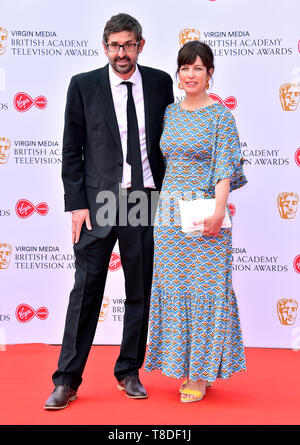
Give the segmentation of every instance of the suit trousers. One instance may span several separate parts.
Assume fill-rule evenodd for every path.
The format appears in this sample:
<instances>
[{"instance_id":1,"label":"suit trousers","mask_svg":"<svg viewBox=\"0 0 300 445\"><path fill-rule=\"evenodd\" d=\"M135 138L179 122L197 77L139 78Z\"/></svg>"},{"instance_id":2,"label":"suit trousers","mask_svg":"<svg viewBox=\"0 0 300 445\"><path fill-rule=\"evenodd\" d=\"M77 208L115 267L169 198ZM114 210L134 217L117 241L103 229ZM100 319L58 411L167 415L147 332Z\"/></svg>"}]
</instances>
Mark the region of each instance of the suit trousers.
<instances>
[{"instance_id":1,"label":"suit trousers","mask_svg":"<svg viewBox=\"0 0 300 445\"><path fill-rule=\"evenodd\" d=\"M96 238L86 230L82 231L79 242L74 245L75 261L75 283L70 295L61 350L57 368L52 377L55 385L66 383L76 391L82 381L82 375L93 341L98 322L111 254L117 240L118 241L121 260L125 281L125 291L126 295L122 338L120 352L114 368L114 374L117 380L121 380L129 375L137 375L144 361L147 339L150 297L153 268L153 226L150 219L150 198L149 201L149 220L147 225L132 226L115 224L105 238ZM128 213L133 205L128 204Z\"/></svg>"}]
</instances>

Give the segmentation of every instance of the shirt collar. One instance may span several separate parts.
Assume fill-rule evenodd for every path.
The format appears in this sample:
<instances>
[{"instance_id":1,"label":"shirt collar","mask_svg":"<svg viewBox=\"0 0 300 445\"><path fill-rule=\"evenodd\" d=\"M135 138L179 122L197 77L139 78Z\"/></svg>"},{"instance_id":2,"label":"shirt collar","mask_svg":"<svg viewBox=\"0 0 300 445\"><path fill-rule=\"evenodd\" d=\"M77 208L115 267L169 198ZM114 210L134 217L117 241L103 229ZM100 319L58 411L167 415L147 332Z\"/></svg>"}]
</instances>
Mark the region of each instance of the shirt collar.
<instances>
[{"instance_id":1,"label":"shirt collar","mask_svg":"<svg viewBox=\"0 0 300 445\"><path fill-rule=\"evenodd\" d=\"M112 68L110 64L109 67L109 77L111 86L117 86L121 84L121 83L125 81L115 73ZM139 70L137 64L135 70L129 79L125 80L134 84L138 84L141 80L141 74Z\"/></svg>"}]
</instances>

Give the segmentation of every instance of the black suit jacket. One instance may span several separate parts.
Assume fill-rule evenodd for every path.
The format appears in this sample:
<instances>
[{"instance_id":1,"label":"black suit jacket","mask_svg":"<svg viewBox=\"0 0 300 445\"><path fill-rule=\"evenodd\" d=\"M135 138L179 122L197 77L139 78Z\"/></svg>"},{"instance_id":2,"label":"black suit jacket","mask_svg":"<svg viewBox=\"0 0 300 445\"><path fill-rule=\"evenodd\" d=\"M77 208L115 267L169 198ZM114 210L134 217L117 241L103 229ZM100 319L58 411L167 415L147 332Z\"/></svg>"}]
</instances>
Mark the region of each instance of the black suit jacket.
<instances>
[{"instance_id":1,"label":"black suit jacket","mask_svg":"<svg viewBox=\"0 0 300 445\"><path fill-rule=\"evenodd\" d=\"M103 237L109 232L110 227L99 227L96 222L96 213L101 204L97 204L96 197L99 191L109 190L114 193L118 202L119 185L122 181L123 163L123 156L119 131L109 80L108 64L104 67L72 77L67 94L63 143L62 176L65 194L65 211L87 208L89 209L94 236ZM172 79L168 74L162 71L138 65L142 77L145 112L146 140L148 157L154 181L157 189L160 190L165 169L163 159L159 145L161 135L164 112L167 105L173 102L173 96ZM84 224L83 230L87 230Z\"/></svg>"}]
</instances>

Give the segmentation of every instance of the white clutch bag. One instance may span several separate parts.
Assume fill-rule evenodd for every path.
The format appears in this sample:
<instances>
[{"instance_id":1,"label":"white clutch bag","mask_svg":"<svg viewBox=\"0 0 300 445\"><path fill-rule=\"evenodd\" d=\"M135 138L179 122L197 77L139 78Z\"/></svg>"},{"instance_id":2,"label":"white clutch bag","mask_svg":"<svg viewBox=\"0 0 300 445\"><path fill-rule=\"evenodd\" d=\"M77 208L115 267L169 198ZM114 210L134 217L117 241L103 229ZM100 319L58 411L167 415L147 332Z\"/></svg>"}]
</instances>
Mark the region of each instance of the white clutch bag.
<instances>
[{"instance_id":1,"label":"white clutch bag","mask_svg":"<svg viewBox=\"0 0 300 445\"><path fill-rule=\"evenodd\" d=\"M190 232L199 231L203 231L204 227L204 221L206 217L212 216L215 210L216 202L215 198L211 199L204 199L200 198L193 200L189 201L185 200L178 200L181 218L182 232L186 233ZM227 208L225 215L221 228L231 228L231 223L229 215ZM192 224L195 222L199 223L196 225Z\"/></svg>"}]
</instances>

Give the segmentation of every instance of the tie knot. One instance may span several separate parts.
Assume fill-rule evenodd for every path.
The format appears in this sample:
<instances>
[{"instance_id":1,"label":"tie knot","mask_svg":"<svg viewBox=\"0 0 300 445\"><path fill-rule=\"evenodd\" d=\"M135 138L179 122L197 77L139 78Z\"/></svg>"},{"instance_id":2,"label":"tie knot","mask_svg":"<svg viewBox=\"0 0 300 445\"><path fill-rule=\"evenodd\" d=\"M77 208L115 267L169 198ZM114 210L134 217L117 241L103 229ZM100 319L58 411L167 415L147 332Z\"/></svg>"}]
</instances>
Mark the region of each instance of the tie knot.
<instances>
[{"instance_id":1,"label":"tie knot","mask_svg":"<svg viewBox=\"0 0 300 445\"><path fill-rule=\"evenodd\" d=\"M123 80L122 84L126 85L128 90L130 90L128 89L132 90L132 82L124 81Z\"/></svg>"}]
</instances>

